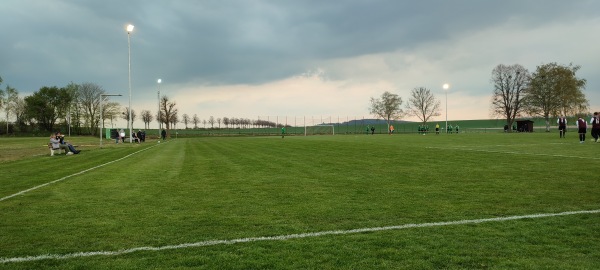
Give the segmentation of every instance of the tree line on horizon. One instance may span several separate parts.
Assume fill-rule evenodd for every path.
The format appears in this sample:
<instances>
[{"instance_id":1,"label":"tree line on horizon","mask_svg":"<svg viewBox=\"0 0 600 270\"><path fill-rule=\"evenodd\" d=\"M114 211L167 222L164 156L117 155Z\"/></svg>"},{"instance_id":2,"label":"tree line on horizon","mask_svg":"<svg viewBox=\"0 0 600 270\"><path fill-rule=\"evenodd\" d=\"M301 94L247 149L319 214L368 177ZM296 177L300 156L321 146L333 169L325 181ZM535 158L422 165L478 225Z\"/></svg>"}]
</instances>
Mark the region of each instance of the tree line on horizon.
<instances>
[{"instance_id":1,"label":"tree line on horizon","mask_svg":"<svg viewBox=\"0 0 600 270\"><path fill-rule=\"evenodd\" d=\"M24 133L45 131L52 132L68 126L75 133L81 135L98 135L100 126L104 127L105 121L121 119L133 122L137 119L137 112L117 103L106 100L106 93L102 87L93 83L69 83L66 87L44 86L27 97L20 97L18 91L8 84L4 90L0 88L0 111L4 112L6 126L0 127L4 134L13 133L15 128ZM554 63L538 65L533 73L519 64L509 65L500 64L493 69L490 81L492 82L491 115L504 117L508 126L512 126L515 120L520 117L541 117L545 119L547 131L550 127L550 119L563 115L568 117L589 115L589 103L583 92L587 81L576 76L581 67L573 64L565 65ZM402 108L403 100L399 95L386 91L378 98L371 97L370 102L369 113L386 121L388 125L394 120L401 120L405 115L415 116L425 125L432 117L441 115L441 101L435 97L431 90L424 87L415 87L410 93L406 105ZM164 94L160 99L159 109L154 116L149 110L142 110L139 115L144 124L144 129L148 129L151 122L155 120L170 134L170 129L175 128L178 123L184 124L186 129L193 123L193 128L198 129L200 124L221 128L222 123L226 128L273 127L280 127L280 124L265 120L230 117L215 118L211 116L206 120L200 120L197 115L183 114L180 119L176 103ZM11 125L9 121L10 116L17 120ZM0 76L0 85L4 81Z\"/></svg>"},{"instance_id":2,"label":"tree line on horizon","mask_svg":"<svg viewBox=\"0 0 600 270\"><path fill-rule=\"evenodd\" d=\"M21 97L16 89L7 84L5 90L0 89L0 111L5 111L5 126L0 127L2 134L9 134L14 133L15 129L22 133L53 132L68 128L74 133L80 135L92 135L97 136L101 125L104 129L105 122L120 119L126 120L129 126L129 116L133 124L138 118L144 123L144 129L148 129L151 122L156 120L163 129L170 135L170 130L176 128L177 123L183 123L188 130L188 125L193 124L197 130L200 124L204 124L204 129L208 123L212 129L217 125L220 129L222 124L227 128L270 127L279 127L283 125L270 121L231 117L216 118L211 116L206 120L202 120L195 114L191 117L187 114L183 114L180 119L178 109L175 102L165 95L160 98L159 109L154 116L150 110L142 110L139 118L136 111L118 103L107 100L109 96L101 86L93 83L84 83L80 84L70 83L64 87L51 86L53 87L44 86L29 96ZM9 120L10 116L16 119L12 124ZM0 84L4 81L0 76Z\"/></svg>"},{"instance_id":3,"label":"tree line on horizon","mask_svg":"<svg viewBox=\"0 0 600 270\"><path fill-rule=\"evenodd\" d=\"M491 110L491 116L502 116L506 121L506 125L512 126L516 119L522 117L540 117L544 119L546 124L546 132L550 129L551 118L558 118L559 116L572 117L586 116L591 115L589 111L589 102L582 91L586 85L587 81L576 76L581 67L573 64L565 65L554 63L538 65L535 72L530 72L520 64L508 65L499 64L492 71L491 80L492 85ZM403 100L399 95L385 91L379 99L371 97L369 109L370 113L386 121L390 126L390 121L400 119L407 115L418 117L423 124L428 123L431 117L440 115L441 103L430 90L424 87L416 87L410 93L407 104L403 110L402 106Z\"/></svg>"}]
</instances>

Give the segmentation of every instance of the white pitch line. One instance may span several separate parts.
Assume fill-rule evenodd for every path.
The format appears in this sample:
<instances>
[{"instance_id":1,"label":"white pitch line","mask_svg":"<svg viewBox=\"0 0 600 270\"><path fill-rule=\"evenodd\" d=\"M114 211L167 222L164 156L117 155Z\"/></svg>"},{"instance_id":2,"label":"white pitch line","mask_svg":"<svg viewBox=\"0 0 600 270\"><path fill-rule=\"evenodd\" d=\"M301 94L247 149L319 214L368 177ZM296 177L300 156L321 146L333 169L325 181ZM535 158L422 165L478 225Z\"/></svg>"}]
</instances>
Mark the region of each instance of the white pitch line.
<instances>
[{"instance_id":1,"label":"white pitch line","mask_svg":"<svg viewBox=\"0 0 600 270\"><path fill-rule=\"evenodd\" d=\"M5 197L0 198L0 201L3 201L19 195L21 195L40 188L65 180L74 176L80 175L98 168L114 163L122 160L134 155L152 148L157 146L159 144L152 146L139 150L133 153L127 155L123 157L116 160L110 161L106 163L90 168L84 170L49 182L36 186Z\"/></svg>"},{"instance_id":2,"label":"white pitch line","mask_svg":"<svg viewBox=\"0 0 600 270\"><path fill-rule=\"evenodd\" d=\"M63 254L49 254L33 256L5 258L0 258L0 264L36 261L45 260L60 260L85 257L98 256L114 256L132 253L140 251L152 251L173 250L186 248L211 246L264 241L277 241L334 235L341 235L392 230L445 226L483 223L527 219L574 215L581 214L595 214L600 213L600 209L590 210L572 211L556 213L542 213L526 215L477 219L471 220L466 220L426 223L379 227L353 229L347 230L342 230L326 231L307 233L272 236L254 237L225 240L213 240L155 247L138 247L114 251L104 251L82 252Z\"/></svg>"},{"instance_id":3,"label":"white pitch line","mask_svg":"<svg viewBox=\"0 0 600 270\"><path fill-rule=\"evenodd\" d=\"M528 155L539 156L554 157L569 158L573 158L591 160L600 160L600 157L585 157L577 156L561 155L551 154L529 153L522 152L506 151L502 151L488 150L468 148L461 148L455 147L451 148L435 147L425 147L428 149L452 150L472 151L477 152L494 153L503 154Z\"/></svg>"}]
</instances>

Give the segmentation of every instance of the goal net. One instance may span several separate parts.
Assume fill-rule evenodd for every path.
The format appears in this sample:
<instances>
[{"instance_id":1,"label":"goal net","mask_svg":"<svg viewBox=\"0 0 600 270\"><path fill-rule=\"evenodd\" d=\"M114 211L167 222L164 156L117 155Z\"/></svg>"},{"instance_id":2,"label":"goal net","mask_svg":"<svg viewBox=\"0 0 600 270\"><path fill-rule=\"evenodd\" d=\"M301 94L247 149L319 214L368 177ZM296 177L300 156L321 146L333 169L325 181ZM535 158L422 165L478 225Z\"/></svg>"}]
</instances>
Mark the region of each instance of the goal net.
<instances>
[{"instance_id":1,"label":"goal net","mask_svg":"<svg viewBox=\"0 0 600 270\"><path fill-rule=\"evenodd\" d=\"M334 125L317 125L315 126L305 126L305 136L310 135L335 135L334 129Z\"/></svg>"}]
</instances>

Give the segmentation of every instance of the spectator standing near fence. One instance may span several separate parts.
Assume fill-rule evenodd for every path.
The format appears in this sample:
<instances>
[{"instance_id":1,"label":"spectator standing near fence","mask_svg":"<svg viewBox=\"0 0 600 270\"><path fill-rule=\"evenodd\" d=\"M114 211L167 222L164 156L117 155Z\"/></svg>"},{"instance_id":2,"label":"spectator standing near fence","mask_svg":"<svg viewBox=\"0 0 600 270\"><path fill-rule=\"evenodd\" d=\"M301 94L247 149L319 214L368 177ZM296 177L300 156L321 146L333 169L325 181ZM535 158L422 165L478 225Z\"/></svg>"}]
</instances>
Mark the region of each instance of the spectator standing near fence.
<instances>
[{"instance_id":1,"label":"spectator standing near fence","mask_svg":"<svg viewBox=\"0 0 600 270\"><path fill-rule=\"evenodd\" d=\"M590 121L591 126L592 124L591 134L597 144L599 142L600 132L600 116L598 112L594 112L594 114Z\"/></svg>"},{"instance_id":2,"label":"spectator standing near fence","mask_svg":"<svg viewBox=\"0 0 600 270\"><path fill-rule=\"evenodd\" d=\"M566 127L567 125L567 120L564 116L560 116L557 120L558 127L559 131L560 138L565 138Z\"/></svg>"},{"instance_id":3,"label":"spectator standing near fence","mask_svg":"<svg viewBox=\"0 0 600 270\"><path fill-rule=\"evenodd\" d=\"M285 126L282 126L281 131L281 137L284 138L286 131Z\"/></svg>"},{"instance_id":4,"label":"spectator standing near fence","mask_svg":"<svg viewBox=\"0 0 600 270\"><path fill-rule=\"evenodd\" d=\"M122 142L124 143L125 136L125 132L122 128L119 132L119 136L120 136Z\"/></svg>"},{"instance_id":5,"label":"spectator standing near fence","mask_svg":"<svg viewBox=\"0 0 600 270\"><path fill-rule=\"evenodd\" d=\"M162 140L164 141L166 138L166 130L163 129L161 133Z\"/></svg>"},{"instance_id":6,"label":"spectator standing near fence","mask_svg":"<svg viewBox=\"0 0 600 270\"><path fill-rule=\"evenodd\" d=\"M394 127L395 126L391 125L390 126L389 134L392 135L394 132Z\"/></svg>"},{"instance_id":7,"label":"spectator standing near fence","mask_svg":"<svg viewBox=\"0 0 600 270\"><path fill-rule=\"evenodd\" d=\"M585 137L587 130L587 122L583 119L580 117L579 117L576 123L576 127L577 125L579 135L580 143L584 143L585 141Z\"/></svg>"}]
</instances>

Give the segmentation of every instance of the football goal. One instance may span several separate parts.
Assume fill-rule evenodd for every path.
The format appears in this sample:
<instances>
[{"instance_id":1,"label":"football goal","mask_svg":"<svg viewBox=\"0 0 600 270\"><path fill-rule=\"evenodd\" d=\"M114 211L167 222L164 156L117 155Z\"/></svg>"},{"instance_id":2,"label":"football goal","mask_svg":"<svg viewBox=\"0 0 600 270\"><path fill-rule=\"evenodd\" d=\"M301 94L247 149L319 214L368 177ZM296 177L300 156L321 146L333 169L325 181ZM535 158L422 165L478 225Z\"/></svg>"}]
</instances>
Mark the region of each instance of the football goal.
<instances>
[{"instance_id":1,"label":"football goal","mask_svg":"<svg viewBox=\"0 0 600 270\"><path fill-rule=\"evenodd\" d=\"M315 126L305 126L305 136L312 135L335 135L334 126L335 125L317 125Z\"/></svg>"}]
</instances>

